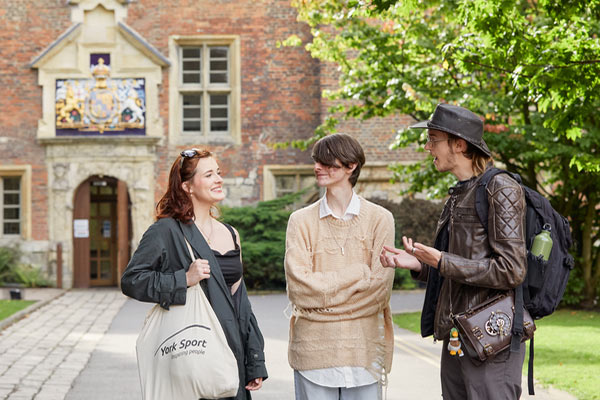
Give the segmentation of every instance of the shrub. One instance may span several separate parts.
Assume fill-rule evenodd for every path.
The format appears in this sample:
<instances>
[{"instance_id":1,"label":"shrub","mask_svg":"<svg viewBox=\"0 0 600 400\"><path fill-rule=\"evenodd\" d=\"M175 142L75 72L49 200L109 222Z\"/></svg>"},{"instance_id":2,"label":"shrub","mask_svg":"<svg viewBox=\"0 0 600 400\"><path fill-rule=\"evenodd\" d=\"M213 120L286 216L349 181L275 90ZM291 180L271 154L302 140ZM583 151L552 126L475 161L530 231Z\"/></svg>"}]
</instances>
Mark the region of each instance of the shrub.
<instances>
[{"instance_id":1,"label":"shrub","mask_svg":"<svg viewBox=\"0 0 600 400\"><path fill-rule=\"evenodd\" d=\"M300 192L269 201L260 202L253 206L238 207L234 208L225 207L221 209L223 221L235 227L241 236L244 265L244 279L248 288L265 290L272 289L285 289L284 257L285 253L285 237L287 224L293 205L304 192Z\"/></svg>"},{"instance_id":2,"label":"shrub","mask_svg":"<svg viewBox=\"0 0 600 400\"><path fill-rule=\"evenodd\" d=\"M18 278L17 282L24 284L26 288L27 287L33 288L40 287L47 287L51 286L50 280L46 279L41 269L38 268L31 265L21 263L16 266L14 270L15 273Z\"/></svg>"},{"instance_id":3,"label":"shrub","mask_svg":"<svg viewBox=\"0 0 600 400\"><path fill-rule=\"evenodd\" d=\"M401 203L397 203L387 200L376 198L368 200L380 205L388 210L393 214L395 222L395 246L402 249L402 235L411 238L417 242L432 246L437 225L437 223L443 207L443 203L438 203L426 200L405 198ZM423 285L419 282L414 281L410 275L410 271L402 269L395 269L394 289L412 289Z\"/></svg>"},{"instance_id":4,"label":"shrub","mask_svg":"<svg viewBox=\"0 0 600 400\"><path fill-rule=\"evenodd\" d=\"M18 248L14 247L0 247L0 285L8 283L14 283L18 282L18 278L15 272L15 268L20 258L20 253Z\"/></svg>"},{"instance_id":5,"label":"shrub","mask_svg":"<svg viewBox=\"0 0 600 400\"><path fill-rule=\"evenodd\" d=\"M440 214L443 208L443 203L439 203L426 200L405 198L401 203L397 203L387 200L375 198L369 200L387 209L394 215L396 235L396 247L402 247L402 236L406 236L416 241L429 246L433 246L435 232Z\"/></svg>"},{"instance_id":6,"label":"shrub","mask_svg":"<svg viewBox=\"0 0 600 400\"><path fill-rule=\"evenodd\" d=\"M575 268L570 272L569 278L565 292L560 304L562 306L566 305L569 306L577 306L581 304L584 299L584 295L583 293L585 284L581 269Z\"/></svg>"},{"instance_id":7,"label":"shrub","mask_svg":"<svg viewBox=\"0 0 600 400\"><path fill-rule=\"evenodd\" d=\"M424 286L422 283L413 279L410 274L410 271L405 269L396 268L394 278L393 289L397 289L408 290L415 289Z\"/></svg>"},{"instance_id":8,"label":"shrub","mask_svg":"<svg viewBox=\"0 0 600 400\"><path fill-rule=\"evenodd\" d=\"M4 285L10 283L18 283L22 284L26 287L49 287L51 284L45 277L42 270L36 267L26 264L20 262L21 252L18 247L0 247L0 285Z\"/></svg>"}]
</instances>

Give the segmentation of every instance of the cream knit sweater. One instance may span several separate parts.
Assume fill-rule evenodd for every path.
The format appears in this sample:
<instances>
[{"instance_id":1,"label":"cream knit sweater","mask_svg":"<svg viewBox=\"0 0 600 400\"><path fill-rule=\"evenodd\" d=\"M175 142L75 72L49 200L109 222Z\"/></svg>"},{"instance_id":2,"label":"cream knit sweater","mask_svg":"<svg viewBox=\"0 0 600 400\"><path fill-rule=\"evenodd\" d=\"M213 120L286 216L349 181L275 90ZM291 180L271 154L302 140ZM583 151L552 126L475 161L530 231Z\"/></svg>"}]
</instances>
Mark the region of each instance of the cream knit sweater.
<instances>
[{"instance_id":1,"label":"cream knit sweater","mask_svg":"<svg viewBox=\"0 0 600 400\"><path fill-rule=\"evenodd\" d=\"M306 370L345 366L364 367L380 380L383 370L387 375L391 368L393 349L393 329L389 304L394 273L394 269L382 267L379 258L383 244L394 246L394 222L392 214L387 210L360 197L360 214L347 222L329 216L319 219L320 200L292 214L288 223L286 239L285 269L288 295L293 307L293 315L290 322L289 347L288 354L290 366L296 370Z\"/></svg>"}]
</instances>

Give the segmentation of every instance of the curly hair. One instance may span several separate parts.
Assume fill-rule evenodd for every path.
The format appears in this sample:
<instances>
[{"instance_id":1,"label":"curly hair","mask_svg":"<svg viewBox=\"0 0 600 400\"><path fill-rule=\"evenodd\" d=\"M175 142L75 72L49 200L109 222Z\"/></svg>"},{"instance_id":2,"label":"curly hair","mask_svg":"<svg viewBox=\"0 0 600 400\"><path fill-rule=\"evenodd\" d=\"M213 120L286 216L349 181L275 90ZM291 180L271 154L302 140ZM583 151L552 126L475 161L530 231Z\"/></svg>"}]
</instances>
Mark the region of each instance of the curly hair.
<instances>
[{"instance_id":1,"label":"curly hair","mask_svg":"<svg viewBox=\"0 0 600 400\"><path fill-rule=\"evenodd\" d=\"M186 157L180 154L173 164L170 171L167 190L157 204L156 209L156 220L170 217L183 222L187 223L195 219L193 205L189 194L183 190L182 183L191 180L195 174L198 160L203 158L212 157L212 153L207 150L196 149L192 149L195 153L192 157Z\"/></svg>"}]
</instances>

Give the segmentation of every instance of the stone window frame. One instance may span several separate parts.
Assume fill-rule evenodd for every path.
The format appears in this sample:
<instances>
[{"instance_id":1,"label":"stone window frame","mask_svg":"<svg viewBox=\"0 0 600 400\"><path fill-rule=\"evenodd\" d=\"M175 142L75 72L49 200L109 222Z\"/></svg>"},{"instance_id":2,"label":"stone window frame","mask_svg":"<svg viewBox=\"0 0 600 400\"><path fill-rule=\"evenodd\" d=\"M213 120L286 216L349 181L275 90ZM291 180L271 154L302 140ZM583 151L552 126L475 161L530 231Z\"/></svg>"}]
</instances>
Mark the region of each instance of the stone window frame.
<instances>
[{"instance_id":1,"label":"stone window frame","mask_svg":"<svg viewBox=\"0 0 600 400\"><path fill-rule=\"evenodd\" d=\"M15 165L13 166L0 166L0 177L20 177L20 230L19 234L4 234L4 226L3 197L4 191L3 186L3 179L0 183L0 195L3 195L0 199L0 239L12 239L14 238L31 239L31 227L32 223L31 212L31 165Z\"/></svg>"},{"instance_id":2,"label":"stone window frame","mask_svg":"<svg viewBox=\"0 0 600 400\"><path fill-rule=\"evenodd\" d=\"M177 145L199 144L241 144L241 74L240 39L238 35L205 35L183 36L169 36L169 58L171 62L171 67L169 77L169 135L172 142ZM229 50L229 82L227 86L220 84L206 86L185 84L182 83L182 47L203 47L207 46L226 46ZM229 103L229 129L227 133L219 132L212 132L208 129L210 121L205 117L210 106L206 104L202 105L204 111L202 117L203 131L190 134L183 131L183 93L213 92L230 92Z\"/></svg>"},{"instance_id":3,"label":"stone window frame","mask_svg":"<svg viewBox=\"0 0 600 400\"><path fill-rule=\"evenodd\" d=\"M295 175L297 178L297 184L300 184L300 176L311 176L314 180L314 164L308 165L297 165L293 166L287 165L265 165L263 168L263 190L262 197L264 201L272 200L277 198L277 177L285 175L286 176ZM319 188L319 198L324 194L324 188Z\"/></svg>"}]
</instances>

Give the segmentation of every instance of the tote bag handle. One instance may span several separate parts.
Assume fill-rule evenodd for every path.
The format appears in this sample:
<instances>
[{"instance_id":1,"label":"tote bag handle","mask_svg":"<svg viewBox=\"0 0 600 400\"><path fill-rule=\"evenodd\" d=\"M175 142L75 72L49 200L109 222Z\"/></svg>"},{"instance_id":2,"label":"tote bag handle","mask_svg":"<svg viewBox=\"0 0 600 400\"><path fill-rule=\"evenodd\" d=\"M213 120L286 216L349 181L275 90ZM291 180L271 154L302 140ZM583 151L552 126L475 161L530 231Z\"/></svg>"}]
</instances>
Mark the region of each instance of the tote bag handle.
<instances>
[{"instance_id":1,"label":"tote bag handle","mask_svg":"<svg viewBox=\"0 0 600 400\"><path fill-rule=\"evenodd\" d=\"M194 256L192 248L188 240L184 236L184 239L186 243L187 247L189 251L192 262L193 263L196 259L196 257ZM201 284L202 280L195 285L201 286Z\"/></svg>"},{"instance_id":2,"label":"tote bag handle","mask_svg":"<svg viewBox=\"0 0 600 400\"><path fill-rule=\"evenodd\" d=\"M192 263L196 260L195 256L194 256L192 248L188 240L184 237L185 242L189 251L191 257Z\"/></svg>"}]
</instances>

